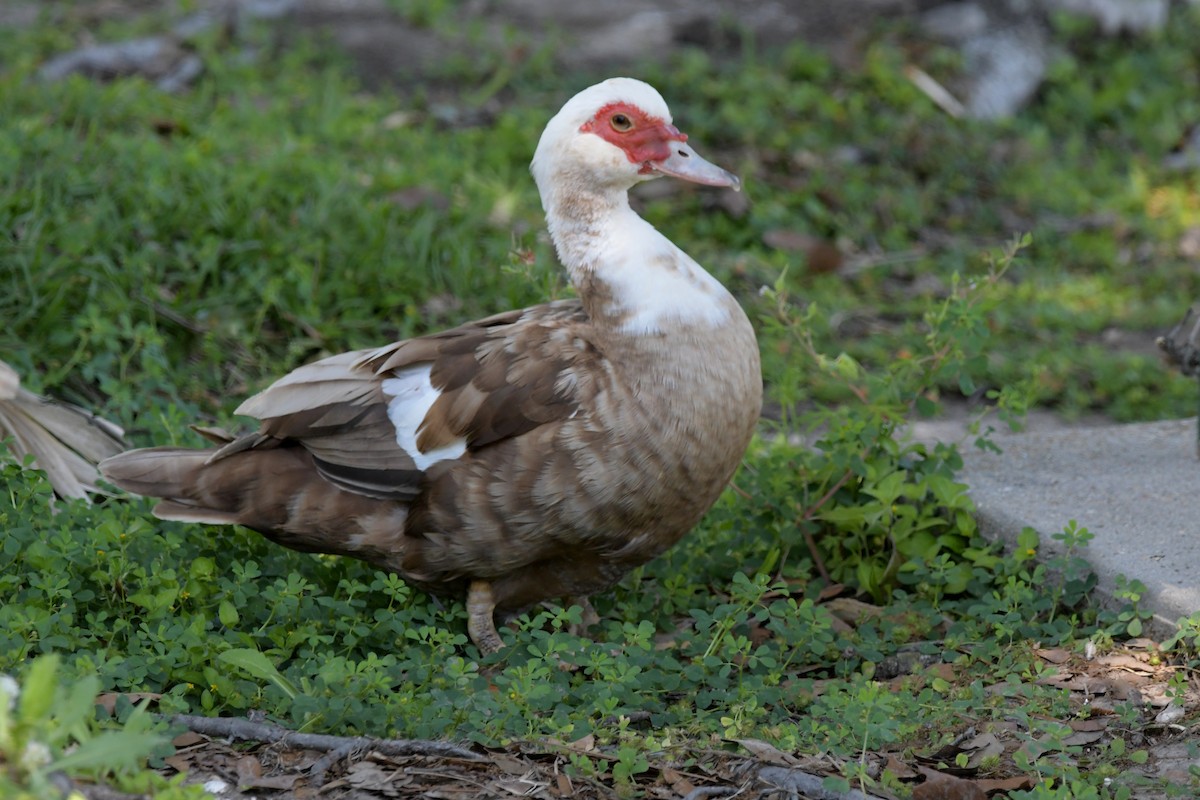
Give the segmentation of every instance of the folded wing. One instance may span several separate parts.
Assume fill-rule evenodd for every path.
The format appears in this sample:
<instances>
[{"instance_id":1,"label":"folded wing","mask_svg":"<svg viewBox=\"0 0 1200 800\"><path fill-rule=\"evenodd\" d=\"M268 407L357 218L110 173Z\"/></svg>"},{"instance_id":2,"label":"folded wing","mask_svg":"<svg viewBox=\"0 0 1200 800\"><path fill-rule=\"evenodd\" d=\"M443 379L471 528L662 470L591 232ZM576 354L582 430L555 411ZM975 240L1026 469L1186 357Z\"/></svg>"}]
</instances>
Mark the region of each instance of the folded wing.
<instances>
[{"instance_id":1,"label":"folded wing","mask_svg":"<svg viewBox=\"0 0 1200 800\"><path fill-rule=\"evenodd\" d=\"M587 337L588 323L578 301L564 301L497 315L437 334L399 342L381 348L343 353L300 367L241 405L236 412L262 421L260 431L237 439L216 451L209 460L211 464L248 449L297 444L309 452L320 475L343 489L378 499L410 501L420 493L424 472L438 462L466 457L480 449L576 414L590 384L587 378L600 354Z\"/></svg>"}]
</instances>

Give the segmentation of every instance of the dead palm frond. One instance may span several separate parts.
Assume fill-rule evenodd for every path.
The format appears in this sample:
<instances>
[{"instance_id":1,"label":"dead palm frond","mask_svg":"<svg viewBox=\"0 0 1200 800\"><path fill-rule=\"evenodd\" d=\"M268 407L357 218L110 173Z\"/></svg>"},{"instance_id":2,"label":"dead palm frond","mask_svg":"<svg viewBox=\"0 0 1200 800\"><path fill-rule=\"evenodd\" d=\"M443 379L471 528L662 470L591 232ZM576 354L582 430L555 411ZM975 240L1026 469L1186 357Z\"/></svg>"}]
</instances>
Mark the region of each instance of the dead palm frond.
<instances>
[{"instance_id":1,"label":"dead palm frond","mask_svg":"<svg viewBox=\"0 0 1200 800\"><path fill-rule=\"evenodd\" d=\"M29 454L34 456L34 466L45 471L54 490L60 497L86 499L89 492L101 492L96 482L99 476L94 465L99 461L122 451L124 447L122 428L74 405L41 397L21 387L19 375L12 367L0 360L0 439L11 437L9 448L19 461Z\"/></svg>"}]
</instances>

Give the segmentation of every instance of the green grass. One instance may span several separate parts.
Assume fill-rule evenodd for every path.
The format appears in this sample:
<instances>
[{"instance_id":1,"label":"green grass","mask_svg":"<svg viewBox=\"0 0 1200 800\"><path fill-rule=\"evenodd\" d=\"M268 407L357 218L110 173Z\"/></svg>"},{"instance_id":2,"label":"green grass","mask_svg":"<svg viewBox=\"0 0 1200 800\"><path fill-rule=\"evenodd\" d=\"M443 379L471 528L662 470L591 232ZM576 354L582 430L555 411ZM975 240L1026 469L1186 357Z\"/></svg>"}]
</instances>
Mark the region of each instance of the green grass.
<instances>
[{"instance_id":1,"label":"green grass","mask_svg":"<svg viewBox=\"0 0 1200 800\"><path fill-rule=\"evenodd\" d=\"M1144 341L1171 326L1200 292L1200 275L1176 244L1200 219L1193 175L1163 171L1160 161L1197 115L1200 17L1182 12L1157 40L1114 43L1068 28L1065 50L1034 105L1011 122L989 124L948 119L903 78L905 40L882 33L857 71L840 70L804 47L719 61L693 51L640 74L660 87L698 150L741 173L751 204L740 216L714 206L714 192L687 187L645 203L644 215L732 287L758 324L769 398L791 425L825 432L819 452L757 441L737 482L692 537L597 601L604 621L593 643L564 632L573 611L542 611L520 621L501 660L482 660L466 642L462 605L442 606L358 562L290 553L243 531L153 521L143 500L47 510L45 482L7 462L0 497L0 671L55 651L67 676L96 675L103 690L162 692L161 710L237 714L258 708L302 730L502 741L595 734L620 760L577 759L573 766L635 794L648 760L686 759L712 737L766 739L788 750L830 753L852 778L858 752L925 753L964 718L984 727L1019 715L1031 739L1073 711L1067 695L1028 680L1041 669L1029 642L1077 647L1131 634L1144 615L1134 606L1108 613L1088 606L1085 569L1068 558L1054 580L1029 560L1036 543L1003 557L978 539L954 449L897 443L891 435L906 415L948 395L1136 420L1191 414L1197 389L1141 351L1108 348L1104 332L1119 328ZM38 83L36 64L71 45L83 25L66 12L52 24L0 32L0 349L32 386L88 405L128 426L135 444L196 442L188 423L229 422L239 400L294 366L324 354L391 341L564 292L526 165L544 121L572 91L604 75L557 75L541 52L488 84L496 58L455 61L446 75L502 99L497 115L471 128L443 124L424 94L363 93L339 58L318 47L295 47L269 59L239 61L217 37L198 43L210 70L191 92L169 98L142 81ZM834 578L893 606L885 617L845 629L823 607L808 535ZM827 238L867 265L843 275L812 273L801 254L769 248L763 237L780 228ZM953 680L914 678L904 692L881 691L874 667L909 645L956 669ZM1106 773L1086 770L1088 758L1127 764L1117 752L1045 758L1031 769L1057 786L1099 786ZM1029 230L1033 241L1014 262L996 248ZM100 27L101 40L153 28L139 21ZM264 654L270 668L246 668L245 650ZM619 720L648 712L650 731ZM1121 797L1127 783L1091 796ZM1005 679L1020 691L985 691ZM813 677L837 679L816 692ZM947 73L955 59L933 54Z\"/></svg>"},{"instance_id":2,"label":"green grass","mask_svg":"<svg viewBox=\"0 0 1200 800\"><path fill-rule=\"evenodd\" d=\"M0 311L8 323L0 338L20 367L70 394L86 395L129 423L142 410L121 388L135 375L193 411L218 413L280 371L319 354L420 333L472 316L539 300L557 284L556 266L540 231L540 208L526 166L541 126L569 89L539 61L510 79L498 118L486 126L461 129L440 124L422 99L359 93L344 68L301 50L243 65L209 42L210 74L190 94L167 98L143 82L38 84L29 75L38 60L66 46L64 33L7 33L5 82L0 89L1 224L12 233L1 246ZM1141 351L1106 348L1104 330L1129 329L1145 343L1178 320L1200 283L1175 243L1200 217L1189 175L1165 172L1158 164L1195 116L1195 56L1186 45L1196 22L1183 14L1161 40L1132 47L1080 37L1054 69L1038 103L1018 118L1000 125L950 120L903 78L900 49L884 40L870 49L861 72L838 72L813 52L795 46L767 64L752 58L720 66L691 51L670 68L643 71L669 95L677 119L707 153L743 173L751 203L743 218L703 208L713 193L688 189L649 204L646 215L732 285L757 317L767 313L756 292L785 272L792 295L823 310L812 331L822 351L846 350L871 365L883 365L921 340L920 312L956 272L978 271L980 249L1028 231L1035 240L996 313L988 386L1032 380L1037 402L1073 415L1095 410L1126 421L1190 414L1193 387ZM802 254L774 251L763 243L764 233L781 228L826 237L877 263L847 277L808 274ZM768 388L787 405L837 397L834 388L765 337ZM463 301L452 313L422 314L429 299L449 294ZM416 187L437 200L411 208L396 198ZM785 373L801 376L805 392L780 394ZM205 381L175 381L180 363L189 363ZM397 110L409 120L396 128L383 123ZM836 158L841 146L853 147L853 158ZM579 75L571 87L600 76Z\"/></svg>"}]
</instances>

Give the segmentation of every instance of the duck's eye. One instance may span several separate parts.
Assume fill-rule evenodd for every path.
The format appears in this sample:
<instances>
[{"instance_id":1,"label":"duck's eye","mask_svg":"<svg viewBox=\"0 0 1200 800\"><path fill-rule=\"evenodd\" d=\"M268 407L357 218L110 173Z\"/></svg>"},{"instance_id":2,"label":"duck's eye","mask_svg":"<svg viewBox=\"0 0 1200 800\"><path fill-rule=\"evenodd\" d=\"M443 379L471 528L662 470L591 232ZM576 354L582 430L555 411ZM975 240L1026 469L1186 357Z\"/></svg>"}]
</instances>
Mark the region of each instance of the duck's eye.
<instances>
[{"instance_id":1,"label":"duck's eye","mask_svg":"<svg viewBox=\"0 0 1200 800\"><path fill-rule=\"evenodd\" d=\"M613 115L610 120L612 128L618 132L626 132L632 129L633 123L627 115L622 113L618 113Z\"/></svg>"}]
</instances>

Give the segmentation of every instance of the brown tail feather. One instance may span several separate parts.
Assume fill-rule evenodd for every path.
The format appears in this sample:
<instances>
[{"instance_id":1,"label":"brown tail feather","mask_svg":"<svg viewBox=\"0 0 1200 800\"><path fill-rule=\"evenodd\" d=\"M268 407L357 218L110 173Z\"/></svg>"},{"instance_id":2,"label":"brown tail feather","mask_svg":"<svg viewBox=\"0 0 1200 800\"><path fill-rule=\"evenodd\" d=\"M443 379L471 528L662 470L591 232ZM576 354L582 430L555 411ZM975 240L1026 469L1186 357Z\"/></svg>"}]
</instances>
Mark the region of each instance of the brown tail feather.
<instances>
[{"instance_id":1,"label":"brown tail feather","mask_svg":"<svg viewBox=\"0 0 1200 800\"><path fill-rule=\"evenodd\" d=\"M113 484L127 491L144 496L164 498L154 509L155 516L165 520L214 524L237 524L240 520L233 509L205 507L205 501L196 495L195 489L201 482L200 474L212 450L192 450L170 447L156 447L130 451L108 458L99 465L100 473Z\"/></svg>"},{"instance_id":2,"label":"brown tail feather","mask_svg":"<svg viewBox=\"0 0 1200 800\"><path fill-rule=\"evenodd\" d=\"M110 482L128 491L163 500L154 509L155 516L167 520L216 524L238 524L257 530L278 543L297 550L354 556L388 569L398 569L403 553L404 528L408 510L403 503L362 496L340 488L321 477L307 451L300 447L278 447L264 450L248 449L213 459L215 451L157 447L130 451L105 460L98 467Z\"/></svg>"},{"instance_id":3,"label":"brown tail feather","mask_svg":"<svg viewBox=\"0 0 1200 800\"><path fill-rule=\"evenodd\" d=\"M169 521L202 523L216 525L227 525L238 524L239 521L234 513L201 508L172 500L162 500L154 506L153 513L156 518Z\"/></svg>"},{"instance_id":4,"label":"brown tail feather","mask_svg":"<svg viewBox=\"0 0 1200 800\"><path fill-rule=\"evenodd\" d=\"M114 485L136 494L154 497L171 498L183 498L186 486L195 484L197 471L202 467L209 453L205 451L166 447L155 447L130 451L107 458L99 464L100 473Z\"/></svg>"}]
</instances>

